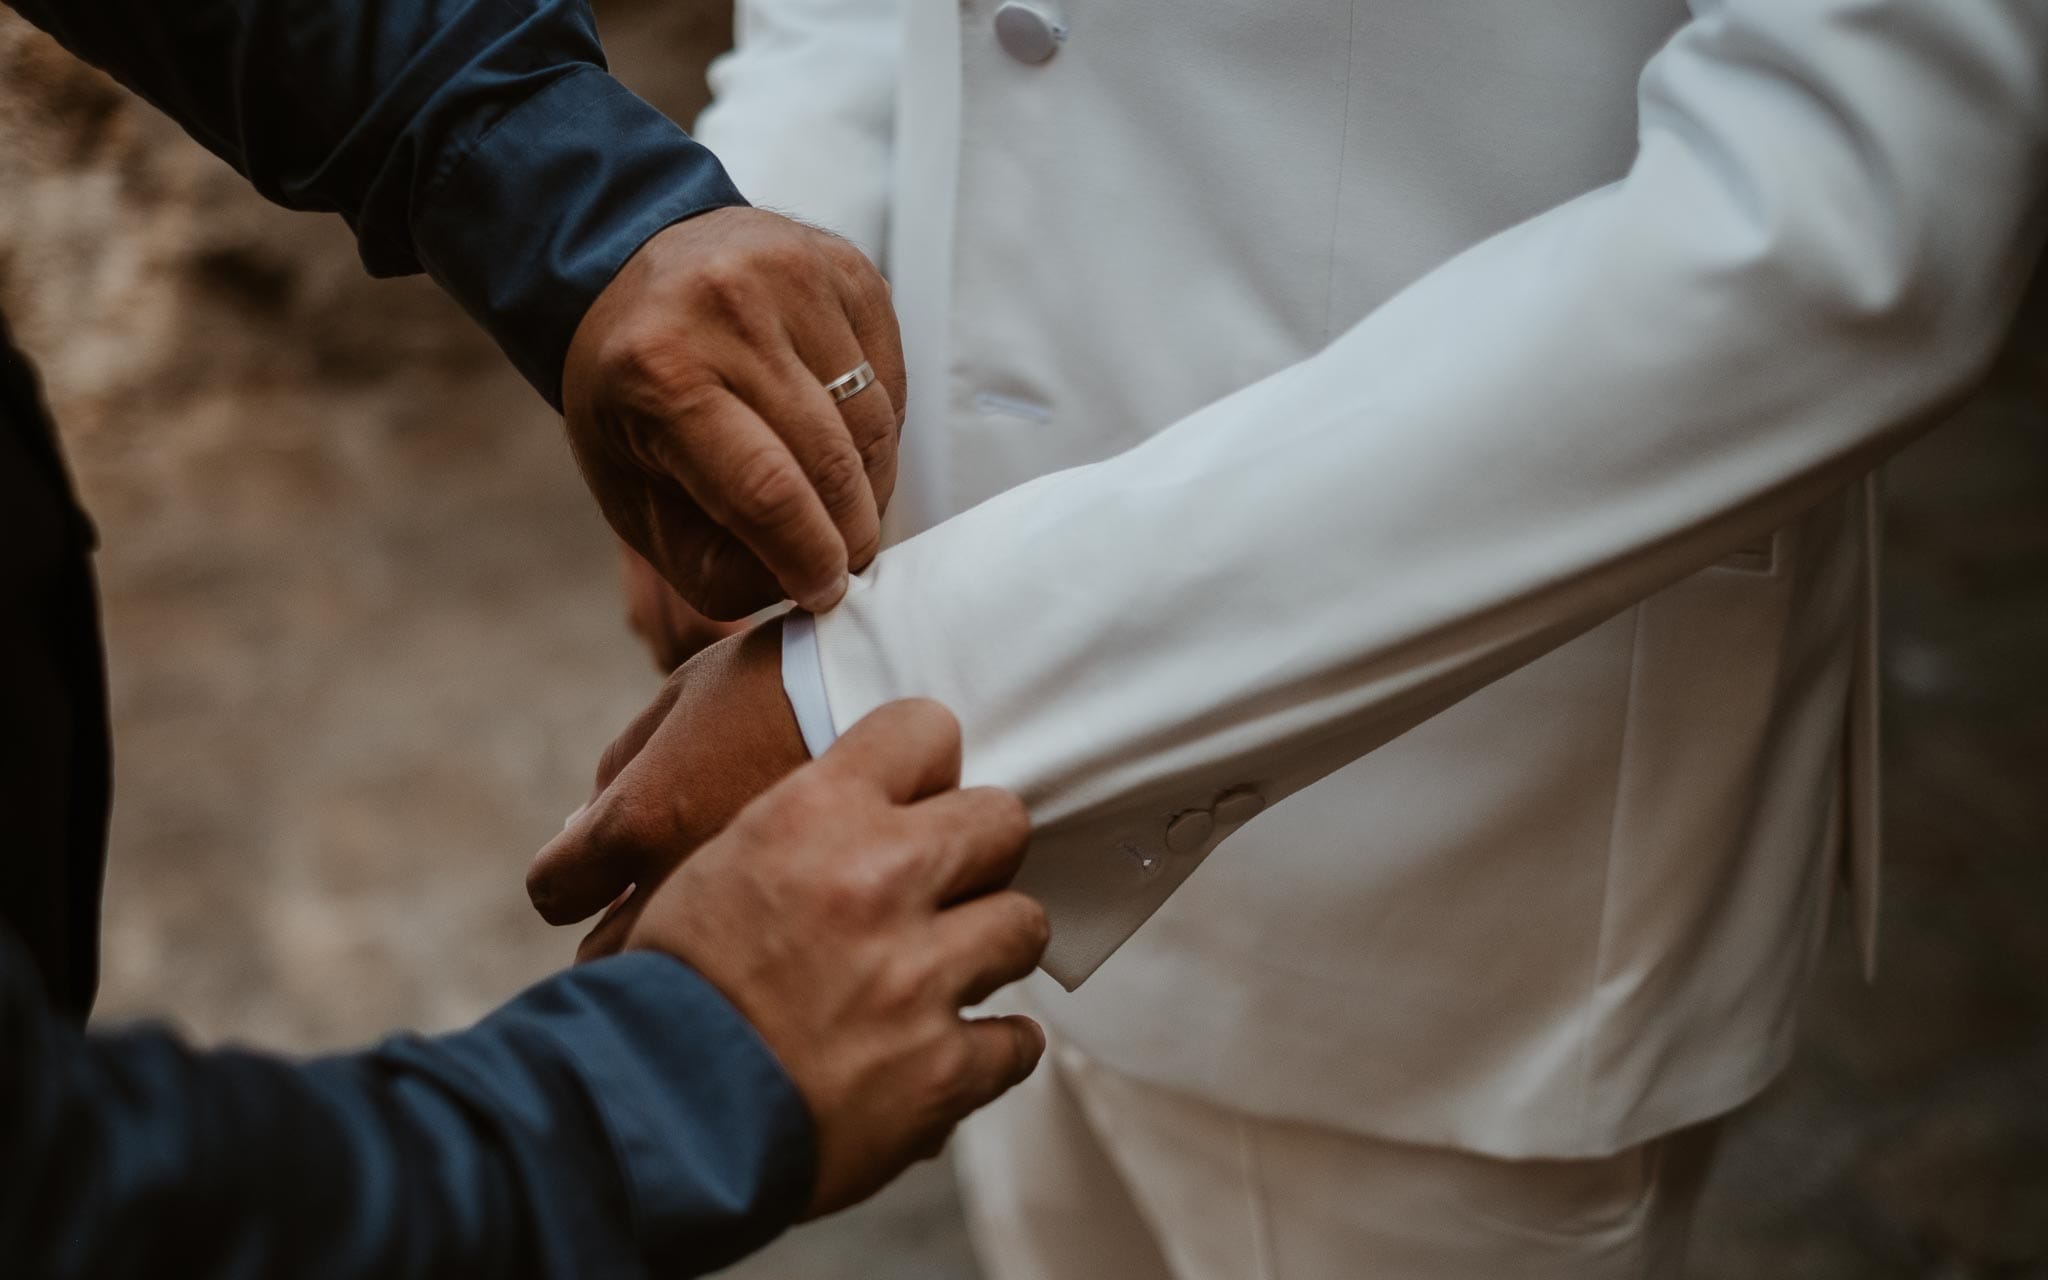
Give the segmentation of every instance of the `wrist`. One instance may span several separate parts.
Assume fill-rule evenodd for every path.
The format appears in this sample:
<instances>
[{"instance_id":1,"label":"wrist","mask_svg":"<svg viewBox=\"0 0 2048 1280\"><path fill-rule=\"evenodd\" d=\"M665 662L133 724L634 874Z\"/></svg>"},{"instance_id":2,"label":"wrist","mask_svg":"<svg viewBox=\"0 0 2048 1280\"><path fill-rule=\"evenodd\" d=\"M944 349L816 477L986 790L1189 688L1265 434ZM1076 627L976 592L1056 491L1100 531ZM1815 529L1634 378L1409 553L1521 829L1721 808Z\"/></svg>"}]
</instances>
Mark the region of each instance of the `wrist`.
<instances>
[{"instance_id":1,"label":"wrist","mask_svg":"<svg viewBox=\"0 0 2048 1280\"><path fill-rule=\"evenodd\" d=\"M811 759L784 689L782 670L782 621L778 617L710 646L684 665L685 697L698 703L690 711L695 750L704 760L692 791L688 821L700 840L716 835L752 799Z\"/></svg>"},{"instance_id":2,"label":"wrist","mask_svg":"<svg viewBox=\"0 0 2048 1280\"><path fill-rule=\"evenodd\" d=\"M746 204L715 157L677 126L593 64L571 69L504 113L422 198L412 237L420 264L488 330L532 385L559 410L564 356L585 313L627 261L657 232L701 212ZM549 194L578 192L569 208ZM532 264L525 270L507 271L506 263Z\"/></svg>"}]
</instances>

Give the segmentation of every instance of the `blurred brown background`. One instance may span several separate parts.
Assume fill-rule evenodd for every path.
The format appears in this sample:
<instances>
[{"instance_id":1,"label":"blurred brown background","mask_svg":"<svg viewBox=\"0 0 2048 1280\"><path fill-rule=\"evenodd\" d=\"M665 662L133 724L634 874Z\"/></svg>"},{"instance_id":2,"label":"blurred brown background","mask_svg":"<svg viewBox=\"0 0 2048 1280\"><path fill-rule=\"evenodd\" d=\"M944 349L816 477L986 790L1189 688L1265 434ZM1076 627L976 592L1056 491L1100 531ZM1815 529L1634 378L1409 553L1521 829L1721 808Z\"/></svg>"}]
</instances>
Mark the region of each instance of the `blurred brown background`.
<instances>
[{"instance_id":1,"label":"blurred brown background","mask_svg":"<svg viewBox=\"0 0 2048 1280\"><path fill-rule=\"evenodd\" d=\"M391 1028L456 1026L567 959L572 941L532 917L520 886L525 859L581 800L598 749L652 691L653 680L622 626L606 533L581 490L553 417L449 302L422 281L367 281L339 220L270 209L173 127L0 11L0 303L43 370L82 488L99 521L117 736L117 788L101 1018L168 1017L195 1035L303 1051L352 1044ZM1888 525L1889 847L1883 979L1865 988L1837 930L1794 1070L1739 1123L1699 1232L1700 1278L2048 1280L2048 676L2048 338L2031 322L1988 392L1890 468ZM926 1166L863 1210L799 1231L734 1274L795 1280L972 1277L949 1180ZM609 49L626 80L682 121L702 104L702 65L730 36L724 4L616 0L598 5Z\"/></svg>"}]
</instances>

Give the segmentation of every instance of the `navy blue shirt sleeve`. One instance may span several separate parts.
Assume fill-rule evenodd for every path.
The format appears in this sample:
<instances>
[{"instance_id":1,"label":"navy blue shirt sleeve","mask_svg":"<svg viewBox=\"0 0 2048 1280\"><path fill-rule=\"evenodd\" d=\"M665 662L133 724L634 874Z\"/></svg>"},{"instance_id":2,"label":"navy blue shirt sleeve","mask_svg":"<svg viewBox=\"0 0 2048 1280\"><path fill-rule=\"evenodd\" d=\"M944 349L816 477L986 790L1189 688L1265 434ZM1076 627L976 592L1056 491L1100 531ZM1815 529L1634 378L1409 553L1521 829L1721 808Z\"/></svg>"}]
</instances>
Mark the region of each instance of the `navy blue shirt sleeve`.
<instances>
[{"instance_id":1,"label":"navy blue shirt sleeve","mask_svg":"<svg viewBox=\"0 0 2048 1280\"><path fill-rule=\"evenodd\" d=\"M692 970L662 955L633 953L588 965L541 983L465 1032L435 1038L397 1037L368 1052L295 1063L242 1051L196 1052L158 1029L86 1036L51 1015L23 952L0 935L0 1252L9 1273L45 1277L365 1277L694 1275L721 1267L766 1242L802 1213L814 1179L812 1133L804 1103L741 1015Z\"/></svg>"},{"instance_id":2,"label":"navy blue shirt sleeve","mask_svg":"<svg viewBox=\"0 0 2048 1280\"><path fill-rule=\"evenodd\" d=\"M558 408L564 353L586 309L625 261L656 231L699 212L745 203L713 156L609 75L586 0L7 0L24 16L164 110L273 200L293 208L339 211L355 231L364 263L377 276L427 271L490 331L528 380Z\"/></svg>"}]
</instances>

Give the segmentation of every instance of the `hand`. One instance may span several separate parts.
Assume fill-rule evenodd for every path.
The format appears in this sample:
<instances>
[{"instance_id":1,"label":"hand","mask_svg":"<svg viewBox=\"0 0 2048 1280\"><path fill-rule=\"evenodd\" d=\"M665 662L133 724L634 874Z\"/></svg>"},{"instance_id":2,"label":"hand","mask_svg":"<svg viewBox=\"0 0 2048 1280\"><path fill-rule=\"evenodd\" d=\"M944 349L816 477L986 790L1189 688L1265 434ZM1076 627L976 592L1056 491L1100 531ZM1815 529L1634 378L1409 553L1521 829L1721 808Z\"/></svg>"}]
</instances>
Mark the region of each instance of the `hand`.
<instances>
[{"instance_id":1,"label":"hand","mask_svg":"<svg viewBox=\"0 0 2048 1280\"><path fill-rule=\"evenodd\" d=\"M789 596L815 612L829 608L843 595L847 573L865 566L879 547L880 515L892 492L905 389L900 341L885 282L859 250L842 239L763 210L732 207L698 215L659 232L631 258L594 302L575 333L564 366L564 416L570 443L587 482L613 529L701 612L715 619L732 620ZM877 383L835 406L822 385L867 360L877 372Z\"/></svg>"},{"instance_id":2,"label":"hand","mask_svg":"<svg viewBox=\"0 0 2048 1280\"><path fill-rule=\"evenodd\" d=\"M619 544L622 580L629 629L643 642L658 670L666 676L708 645L745 629L745 623L717 622L696 611L636 552L621 540Z\"/></svg>"},{"instance_id":3,"label":"hand","mask_svg":"<svg viewBox=\"0 0 2048 1280\"><path fill-rule=\"evenodd\" d=\"M1022 857L1030 826L1020 801L994 789L955 790L961 765L958 722L935 702L887 704L862 720L824 755L746 807L723 835L701 848L651 893L625 945L662 950L687 962L726 995L762 1036L807 1102L815 1125L819 1173L808 1212L813 1216L856 1204L915 1161L936 1154L958 1122L1029 1075L1043 1051L1044 1033L1026 1017L962 1019L960 1011L1031 971L1048 940L1047 919L1035 900L1005 889Z\"/></svg>"},{"instance_id":4,"label":"hand","mask_svg":"<svg viewBox=\"0 0 2048 1280\"><path fill-rule=\"evenodd\" d=\"M682 859L721 830L750 801L809 759L784 691L781 674L781 630L779 618L708 647L671 675L656 698L601 755L592 799L534 859L526 883L535 908L552 924L570 924L598 912L635 884L650 890ZM581 959L616 951L640 906L636 899L608 916L584 943Z\"/></svg>"}]
</instances>

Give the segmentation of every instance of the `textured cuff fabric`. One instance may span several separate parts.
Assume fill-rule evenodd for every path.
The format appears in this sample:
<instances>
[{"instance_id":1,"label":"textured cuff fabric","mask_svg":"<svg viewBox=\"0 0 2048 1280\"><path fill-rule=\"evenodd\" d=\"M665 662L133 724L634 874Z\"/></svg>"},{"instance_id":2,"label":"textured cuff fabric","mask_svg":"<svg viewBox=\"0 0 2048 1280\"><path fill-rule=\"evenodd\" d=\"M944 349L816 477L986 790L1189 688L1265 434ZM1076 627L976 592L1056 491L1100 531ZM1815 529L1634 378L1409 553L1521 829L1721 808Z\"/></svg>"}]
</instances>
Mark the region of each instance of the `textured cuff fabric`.
<instances>
[{"instance_id":1,"label":"textured cuff fabric","mask_svg":"<svg viewBox=\"0 0 2048 1280\"><path fill-rule=\"evenodd\" d=\"M815 1179L814 1135L807 1107L780 1065L752 1027L708 981L670 956L633 952L577 967L536 985L468 1031L429 1040L400 1039L378 1049L377 1057L406 1059L411 1069L439 1078L451 1090L539 1129L561 1134L572 1149L594 1143L616 1168L634 1243L649 1274L694 1275L720 1269L768 1243L796 1220L807 1206ZM543 1274L578 1274L575 1256L551 1259ZM579 1248L566 1232L542 1233L541 1246ZM582 1144L570 1137L581 1124L595 1129Z\"/></svg>"},{"instance_id":2,"label":"textured cuff fabric","mask_svg":"<svg viewBox=\"0 0 2048 1280\"><path fill-rule=\"evenodd\" d=\"M802 1216L816 1180L814 1134L808 1108L776 1058L743 1016L704 977L669 956L636 951L579 967L532 991L483 1025L529 1013L545 1018L585 1080L618 1160L643 1252L658 1275L685 1258L693 1271L718 1270L765 1245Z\"/></svg>"},{"instance_id":3,"label":"textured cuff fabric","mask_svg":"<svg viewBox=\"0 0 2048 1280\"><path fill-rule=\"evenodd\" d=\"M156 1028L84 1036L51 1013L28 955L0 928L0 1221L0 1273L65 1278L294 1276L298 1280L420 1280L461 1275L527 1280L695 1276L717 1270L771 1240L806 1208L815 1183L814 1137L807 1106L744 1018L702 977L667 956L639 952L592 963L543 981L469 1029L440 1037L396 1036L370 1050L297 1063L241 1050L196 1052Z\"/></svg>"},{"instance_id":4,"label":"textured cuff fabric","mask_svg":"<svg viewBox=\"0 0 2048 1280\"><path fill-rule=\"evenodd\" d=\"M814 759L820 756L835 742L838 735L824 684L822 661L817 642L814 615L802 610L793 610L784 617L782 625L782 673L785 692L809 755Z\"/></svg>"},{"instance_id":5,"label":"textured cuff fabric","mask_svg":"<svg viewBox=\"0 0 2048 1280\"><path fill-rule=\"evenodd\" d=\"M747 204L715 157L666 117L593 64L574 66L505 115L423 196L413 222L414 246L421 264L491 334L530 383L559 411L565 352L586 310L626 261L654 234L697 213Z\"/></svg>"}]
</instances>

